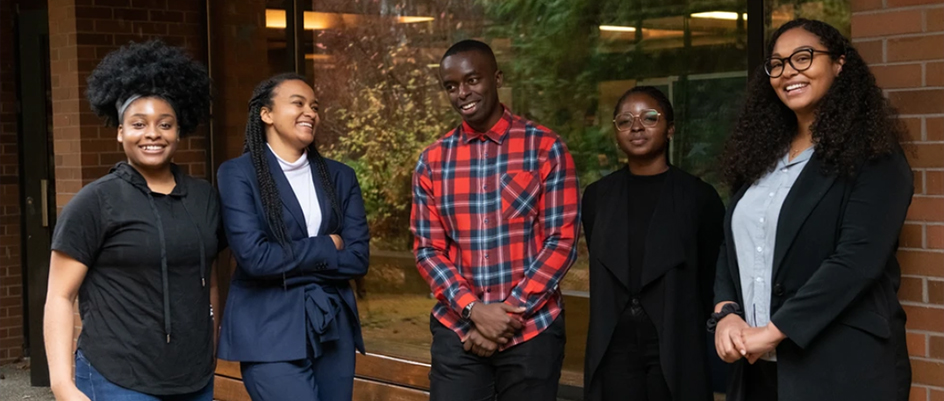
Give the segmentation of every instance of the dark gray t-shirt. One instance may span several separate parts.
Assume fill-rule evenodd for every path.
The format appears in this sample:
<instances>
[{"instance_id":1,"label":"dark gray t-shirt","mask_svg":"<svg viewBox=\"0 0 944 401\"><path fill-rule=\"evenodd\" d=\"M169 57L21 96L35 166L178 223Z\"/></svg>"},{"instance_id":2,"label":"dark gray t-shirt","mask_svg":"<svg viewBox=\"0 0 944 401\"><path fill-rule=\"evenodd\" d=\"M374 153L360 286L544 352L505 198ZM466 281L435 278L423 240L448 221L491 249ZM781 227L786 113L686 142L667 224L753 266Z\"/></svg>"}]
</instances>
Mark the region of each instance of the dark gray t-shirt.
<instances>
[{"instance_id":1,"label":"dark gray t-shirt","mask_svg":"<svg viewBox=\"0 0 944 401\"><path fill-rule=\"evenodd\" d=\"M203 388L213 376L212 321L209 308L210 267L223 243L217 193L209 183L182 174L173 166L177 184L173 191L166 195L150 192L142 176L131 166L123 162L117 164L108 175L86 186L65 206L54 230L52 249L69 255L90 268L79 290L79 309L84 326L77 344L89 362L108 380L123 387L148 394L161 395L189 393Z\"/></svg>"}]
</instances>

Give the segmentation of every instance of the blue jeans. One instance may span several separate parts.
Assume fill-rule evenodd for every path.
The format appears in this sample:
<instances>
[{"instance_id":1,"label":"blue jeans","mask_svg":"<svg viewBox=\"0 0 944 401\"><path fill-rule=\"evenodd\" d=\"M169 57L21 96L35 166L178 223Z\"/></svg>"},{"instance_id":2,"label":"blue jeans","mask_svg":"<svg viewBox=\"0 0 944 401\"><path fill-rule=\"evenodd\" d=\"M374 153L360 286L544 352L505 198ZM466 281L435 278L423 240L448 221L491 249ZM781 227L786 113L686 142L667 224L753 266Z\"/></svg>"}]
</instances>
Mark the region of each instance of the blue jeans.
<instances>
[{"instance_id":1,"label":"blue jeans","mask_svg":"<svg viewBox=\"0 0 944 401\"><path fill-rule=\"evenodd\" d=\"M80 350L77 350L75 358L75 382L78 389L93 401L213 401L213 379L202 389L192 393L176 395L162 396L149 395L121 387L109 381L103 376L89 363Z\"/></svg>"}]
</instances>

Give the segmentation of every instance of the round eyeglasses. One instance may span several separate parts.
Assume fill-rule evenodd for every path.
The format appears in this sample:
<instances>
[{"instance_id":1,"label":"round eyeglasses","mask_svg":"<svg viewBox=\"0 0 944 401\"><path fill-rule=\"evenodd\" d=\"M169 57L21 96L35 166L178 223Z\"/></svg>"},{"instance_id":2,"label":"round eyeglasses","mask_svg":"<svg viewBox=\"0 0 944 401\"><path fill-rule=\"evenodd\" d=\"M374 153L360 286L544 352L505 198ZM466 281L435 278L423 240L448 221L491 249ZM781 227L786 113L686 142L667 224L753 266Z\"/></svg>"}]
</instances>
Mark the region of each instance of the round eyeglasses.
<instances>
[{"instance_id":1,"label":"round eyeglasses","mask_svg":"<svg viewBox=\"0 0 944 401\"><path fill-rule=\"evenodd\" d=\"M631 130L636 120L638 119L643 127L653 127L657 125L662 114L654 109L648 109L646 110L642 110L638 116L628 112L619 115L612 121L619 132Z\"/></svg>"},{"instance_id":2,"label":"round eyeglasses","mask_svg":"<svg viewBox=\"0 0 944 401\"><path fill-rule=\"evenodd\" d=\"M794 70L798 72L807 70L811 67L813 59L816 53L832 54L832 52L822 50L818 50L810 48L802 49L796 51L788 57L784 58L774 57L768 57L764 65L765 70L770 78L777 78L781 76L785 69L785 64L789 63Z\"/></svg>"}]
</instances>

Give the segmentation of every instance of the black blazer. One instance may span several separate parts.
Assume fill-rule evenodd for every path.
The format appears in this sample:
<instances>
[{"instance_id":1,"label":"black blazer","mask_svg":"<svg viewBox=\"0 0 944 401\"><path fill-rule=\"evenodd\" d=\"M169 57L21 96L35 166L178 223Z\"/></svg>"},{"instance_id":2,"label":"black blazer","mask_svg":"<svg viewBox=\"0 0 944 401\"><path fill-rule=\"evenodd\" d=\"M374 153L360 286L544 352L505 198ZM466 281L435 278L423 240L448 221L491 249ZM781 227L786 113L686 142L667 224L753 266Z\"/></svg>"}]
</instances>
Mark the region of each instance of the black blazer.
<instances>
[{"instance_id":1,"label":"black blazer","mask_svg":"<svg viewBox=\"0 0 944 401\"><path fill-rule=\"evenodd\" d=\"M896 256L899 235L913 192L913 176L904 155L899 152L875 162L864 164L853 179L822 174L822 163L815 153L795 182L783 204L777 229L772 276L771 321L788 337L777 346L779 401L852 400L907 400L910 386L910 368L905 342L905 316L896 296L900 281L900 269ZM719 256L715 289L715 302L728 301L743 302L731 223L732 212L748 187L735 192L725 217L725 245ZM743 359L734 364L727 400L743 400Z\"/></svg>"},{"instance_id":2,"label":"black blazer","mask_svg":"<svg viewBox=\"0 0 944 401\"><path fill-rule=\"evenodd\" d=\"M721 230L724 207L715 189L696 177L674 167L670 167L649 227L645 246L646 252L641 279L640 301L658 331L661 365L669 388L675 400L709 400L711 396L707 369L705 323L712 309L712 288L715 264L722 237ZM629 264L629 255L627 251L629 218L626 209L630 194L626 184L629 170L625 167L592 184L586 189L583 201L583 220L590 256L590 319L585 362L584 388L586 400L602 400L601 385L593 380L612 336L620 314L631 298L628 287L612 270Z\"/></svg>"}]
</instances>

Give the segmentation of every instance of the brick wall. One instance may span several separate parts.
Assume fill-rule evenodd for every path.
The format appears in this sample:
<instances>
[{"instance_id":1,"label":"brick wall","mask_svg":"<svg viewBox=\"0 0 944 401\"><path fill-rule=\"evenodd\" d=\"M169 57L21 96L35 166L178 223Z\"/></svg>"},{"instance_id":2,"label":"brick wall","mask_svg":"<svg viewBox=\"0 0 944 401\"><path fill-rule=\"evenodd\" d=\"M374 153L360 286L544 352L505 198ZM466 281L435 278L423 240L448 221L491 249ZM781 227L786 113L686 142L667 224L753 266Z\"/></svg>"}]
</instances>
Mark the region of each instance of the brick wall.
<instances>
[{"instance_id":1,"label":"brick wall","mask_svg":"<svg viewBox=\"0 0 944 401\"><path fill-rule=\"evenodd\" d=\"M15 359L22 355L23 341L23 314L21 252L21 225L19 207L19 191L16 98L15 53L14 23L13 18L12 2L3 0L0 4L0 365Z\"/></svg>"},{"instance_id":2,"label":"brick wall","mask_svg":"<svg viewBox=\"0 0 944 401\"><path fill-rule=\"evenodd\" d=\"M944 401L944 0L853 0L852 34L854 43L860 50L908 128L912 153L909 159L915 175L915 195L901 237L899 257L902 264L902 285L899 295L908 314L908 343L913 369L913 386L911 399L917 401Z\"/></svg>"}]
</instances>

